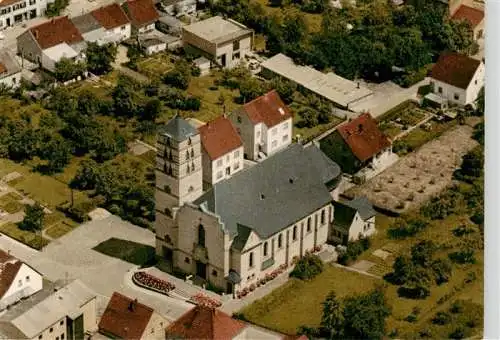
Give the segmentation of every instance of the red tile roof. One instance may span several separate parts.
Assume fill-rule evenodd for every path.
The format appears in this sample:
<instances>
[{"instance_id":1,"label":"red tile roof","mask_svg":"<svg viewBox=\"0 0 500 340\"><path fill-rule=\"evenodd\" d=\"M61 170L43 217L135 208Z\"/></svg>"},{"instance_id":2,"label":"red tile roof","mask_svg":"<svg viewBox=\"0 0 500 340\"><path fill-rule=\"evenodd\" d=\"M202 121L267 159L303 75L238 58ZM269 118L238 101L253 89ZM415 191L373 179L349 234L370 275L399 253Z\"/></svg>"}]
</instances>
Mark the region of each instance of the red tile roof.
<instances>
[{"instance_id":1,"label":"red tile roof","mask_svg":"<svg viewBox=\"0 0 500 340\"><path fill-rule=\"evenodd\" d=\"M67 16L54 18L30 29L31 33L42 49L47 49L64 42L69 45L83 41L83 38L74 24L69 20Z\"/></svg>"},{"instance_id":2,"label":"red tile roof","mask_svg":"<svg viewBox=\"0 0 500 340\"><path fill-rule=\"evenodd\" d=\"M14 4L18 2L20 2L23 0L0 0L0 8L3 7L8 6Z\"/></svg>"},{"instance_id":3,"label":"red tile roof","mask_svg":"<svg viewBox=\"0 0 500 340\"><path fill-rule=\"evenodd\" d=\"M227 340L231 339L245 328L246 324L240 321L233 319L228 315L218 310L198 305L186 313L173 323L166 329L166 338L177 337L185 339L206 339Z\"/></svg>"},{"instance_id":4,"label":"red tile roof","mask_svg":"<svg viewBox=\"0 0 500 340\"><path fill-rule=\"evenodd\" d=\"M124 339L140 339L142 336L153 314L154 310L151 308L117 292L114 292L99 323L99 330L101 333L110 335Z\"/></svg>"},{"instance_id":5,"label":"red tile roof","mask_svg":"<svg viewBox=\"0 0 500 340\"><path fill-rule=\"evenodd\" d=\"M10 255L2 250L0 250L0 299L5 294L11 285L23 263L14 257Z\"/></svg>"},{"instance_id":6,"label":"red tile roof","mask_svg":"<svg viewBox=\"0 0 500 340\"><path fill-rule=\"evenodd\" d=\"M390 140L379 129L376 122L369 113L364 113L355 119L338 127L337 131L338 131L355 156L362 162L366 161L384 149L390 146L391 144Z\"/></svg>"},{"instance_id":7,"label":"red tile roof","mask_svg":"<svg viewBox=\"0 0 500 340\"><path fill-rule=\"evenodd\" d=\"M453 14L452 19L457 20L465 20L470 22L471 26L473 29L479 25L484 19L484 13L482 10L470 7L465 5L461 5L455 13Z\"/></svg>"},{"instance_id":8,"label":"red tile roof","mask_svg":"<svg viewBox=\"0 0 500 340\"><path fill-rule=\"evenodd\" d=\"M229 119L225 118L223 115L214 120L198 128L201 136L201 141L204 149L212 161L242 146L243 144L239 135Z\"/></svg>"},{"instance_id":9,"label":"red tile roof","mask_svg":"<svg viewBox=\"0 0 500 340\"><path fill-rule=\"evenodd\" d=\"M92 16L106 29L111 29L125 25L130 22L122 8L117 4L115 3L110 5L102 7L91 12Z\"/></svg>"},{"instance_id":10,"label":"red tile roof","mask_svg":"<svg viewBox=\"0 0 500 340\"><path fill-rule=\"evenodd\" d=\"M475 73L481 62L477 60L464 55L453 53L449 53L441 55L431 71L431 77L437 80L462 89L466 89L472 80Z\"/></svg>"},{"instance_id":11,"label":"red tile roof","mask_svg":"<svg viewBox=\"0 0 500 340\"><path fill-rule=\"evenodd\" d=\"M124 8L130 20L134 26L139 27L145 26L152 23L156 21L159 17L158 13L154 5L153 1L149 0L129 0L124 4Z\"/></svg>"},{"instance_id":12,"label":"red tile roof","mask_svg":"<svg viewBox=\"0 0 500 340\"><path fill-rule=\"evenodd\" d=\"M292 117L292 115L288 107L284 103L276 91L272 90L266 94L255 99L245 104L242 109L248 116L251 121L255 124L262 122L269 128L274 126Z\"/></svg>"}]
</instances>

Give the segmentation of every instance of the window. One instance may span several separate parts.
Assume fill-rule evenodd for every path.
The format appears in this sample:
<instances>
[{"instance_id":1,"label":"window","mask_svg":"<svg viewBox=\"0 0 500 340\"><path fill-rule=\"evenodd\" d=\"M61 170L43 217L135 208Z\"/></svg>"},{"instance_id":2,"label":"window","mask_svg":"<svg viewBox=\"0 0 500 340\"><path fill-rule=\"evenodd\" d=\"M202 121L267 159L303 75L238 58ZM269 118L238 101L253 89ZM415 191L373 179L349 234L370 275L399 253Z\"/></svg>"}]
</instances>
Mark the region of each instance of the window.
<instances>
[{"instance_id":1,"label":"window","mask_svg":"<svg viewBox=\"0 0 500 340\"><path fill-rule=\"evenodd\" d=\"M166 216L167 215L168 217L172 217L172 213L170 209L169 208L165 208L164 211Z\"/></svg>"},{"instance_id":2,"label":"window","mask_svg":"<svg viewBox=\"0 0 500 340\"><path fill-rule=\"evenodd\" d=\"M61 320L60 323L60 325L63 325L64 324L64 320ZM63 337L63 336L64 335L60 336Z\"/></svg>"},{"instance_id":3,"label":"window","mask_svg":"<svg viewBox=\"0 0 500 340\"><path fill-rule=\"evenodd\" d=\"M195 150L191 149L191 156L193 159L194 155L194 151Z\"/></svg>"},{"instance_id":4,"label":"window","mask_svg":"<svg viewBox=\"0 0 500 340\"><path fill-rule=\"evenodd\" d=\"M222 166L223 162L223 161L224 160L221 159L217 160L217 164L216 162L217 167L218 167Z\"/></svg>"},{"instance_id":5,"label":"window","mask_svg":"<svg viewBox=\"0 0 500 340\"><path fill-rule=\"evenodd\" d=\"M272 135L276 135L277 133L277 128L273 128L275 129L272 129Z\"/></svg>"},{"instance_id":6,"label":"window","mask_svg":"<svg viewBox=\"0 0 500 340\"><path fill-rule=\"evenodd\" d=\"M43 339L41 338L43 337L41 333L38 337L38 339Z\"/></svg>"},{"instance_id":7,"label":"window","mask_svg":"<svg viewBox=\"0 0 500 340\"><path fill-rule=\"evenodd\" d=\"M32 5L36 4L36 0L29 0L29 4Z\"/></svg>"},{"instance_id":8,"label":"window","mask_svg":"<svg viewBox=\"0 0 500 340\"><path fill-rule=\"evenodd\" d=\"M194 171L195 170L195 166L193 161L191 165L191 170Z\"/></svg>"},{"instance_id":9,"label":"window","mask_svg":"<svg viewBox=\"0 0 500 340\"><path fill-rule=\"evenodd\" d=\"M288 122L287 122L283 124L283 130L287 130L289 125L288 126Z\"/></svg>"},{"instance_id":10,"label":"window","mask_svg":"<svg viewBox=\"0 0 500 340\"><path fill-rule=\"evenodd\" d=\"M188 189L188 192L192 192L194 189L193 185L192 187L191 185Z\"/></svg>"},{"instance_id":11,"label":"window","mask_svg":"<svg viewBox=\"0 0 500 340\"><path fill-rule=\"evenodd\" d=\"M212 272L212 276L218 277L217 276L218 274L216 270L213 270Z\"/></svg>"},{"instance_id":12,"label":"window","mask_svg":"<svg viewBox=\"0 0 500 340\"><path fill-rule=\"evenodd\" d=\"M223 174L222 171L218 171L216 177L218 179L222 178Z\"/></svg>"},{"instance_id":13,"label":"window","mask_svg":"<svg viewBox=\"0 0 500 340\"><path fill-rule=\"evenodd\" d=\"M233 60L238 59L240 59L240 52L236 52L238 53L234 53L232 58Z\"/></svg>"},{"instance_id":14,"label":"window","mask_svg":"<svg viewBox=\"0 0 500 340\"><path fill-rule=\"evenodd\" d=\"M444 92L443 91L442 87L438 87L438 92L440 93Z\"/></svg>"},{"instance_id":15,"label":"window","mask_svg":"<svg viewBox=\"0 0 500 340\"><path fill-rule=\"evenodd\" d=\"M226 170L226 175L228 175L229 176L231 172L231 167L227 167Z\"/></svg>"},{"instance_id":16,"label":"window","mask_svg":"<svg viewBox=\"0 0 500 340\"><path fill-rule=\"evenodd\" d=\"M226 158L226 163L230 161L230 155L227 155Z\"/></svg>"},{"instance_id":17,"label":"window","mask_svg":"<svg viewBox=\"0 0 500 340\"><path fill-rule=\"evenodd\" d=\"M169 235L165 235L165 239L168 244L172 244L172 241Z\"/></svg>"},{"instance_id":18,"label":"window","mask_svg":"<svg viewBox=\"0 0 500 340\"><path fill-rule=\"evenodd\" d=\"M30 276L26 276L25 278L26 282L29 282L30 280Z\"/></svg>"},{"instance_id":19,"label":"window","mask_svg":"<svg viewBox=\"0 0 500 340\"><path fill-rule=\"evenodd\" d=\"M277 146L277 142L275 139L272 143L272 148L276 148Z\"/></svg>"},{"instance_id":20,"label":"window","mask_svg":"<svg viewBox=\"0 0 500 340\"><path fill-rule=\"evenodd\" d=\"M50 328L49 332L52 333L53 332L53 328Z\"/></svg>"},{"instance_id":21,"label":"window","mask_svg":"<svg viewBox=\"0 0 500 340\"><path fill-rule=\"evenodd\" d=\"M186 150L186 160L189 160L190 155L188 150L187 152Z\"/></svg>"},{"instance_id":22,"label":"window","mask_svg":"<svg viewBox=\"0 0 500 340\"><path fill-rule=\"evenodd\" d=\"M120 29L121 31L125 31L126 30L126 26L122 26Z\"/></svg>"},{"instance_id":23,"label":"window","mask_svg":"<svg viewBox=\"0 0 500 340\"><path fill-rule=\"evenodd\" d=\"M151 329L151 334L154 334L154 328Z\"/></svg>"},{"instance_id":24,"label":"window","mask_svg":"<svg viewBox=\"0 0 500 340\"><path fill-rule=\"evenodd\" d=\"M459 94L455 93L454 95L454 99L457 100L459 100L460 96L459 98Z\"/></svg>"},{"instance_id":25,"label":"window","mask_svg":"<svg viewBox=\"0 0 500 340\"><path fill-rule=\"evenodd\" d=\"M166 141L166 143L169 147L171 144L170 137L169 139L167 136Z\"/></svg>"},{"instance_id":26,"label":"window","mask_svg":"<svg viewBox=\"0 0 500 340\"><path fill-rule=\"evenodd\" d=\"M171 189L169 185L165 185L164 187L164 191L169 194L171 193Z\"/></svg>"},{"instance_id":27,"label":"window","mask_svg":"<svg viewBox=\"0 0 500 340\"><path fill-rule=\"evenodd\" d=\"M282 248L282 234L279 234L278 239L278 248Z\"/></svg>"},{"instance_id":28,"label":"window","mask_svg":"<svg viewBox=\"0 0 500 340\"><path fill-rule=\"evenodd\" d=\"M201 223L198 227L198 245L205 247L205 230L202 224Z\"/></svg>"},{"instance_id":29,"label":"window","mask_svg":"<svg viewBox=\"0 0 500 340\"><path fill-rule=\"evenodd\" d=\"M249 268L253 268L253 252L250 252L249 257Z\"/></svg>"},{"instance_id":30,"label":"window","mask_svg":"<svg viewBox=\"0 0 500 340\"><path fill-rule=\"evenodd\" d=\"M189 264L190 263L190 259L187 257L185 257L185 263Z\"/></svg>"},{"instance_id":31,"label":"window","mask_svg":"<svg viewBox=\"0 0 500 340\"><path fill-rule=\"evenodd\" d=\"M58 337L57 335L56 340L59 340L59 336Z\"/></svg>"},{"instance_id":32,"label":"window","mask_svg":"<svg viewBox=\"0 0 500 340\"><path fill-rule=\"evenodd\" d=\"M65 336L64 332L62 335L61 333L61 340L64 340Z\"/></svg>"},{"instance_id":33,"label":"window","mask_svg":"<svg viewBox=\"0 0 500 340\"><path fill-rule=\"evenodd\" d=\"M188 163L187 168L187 173L190 173L190 166Z\"/></svg>"},{"instance_id":34,"label":"window","mask_svg":"<svg viewBox=\"0 0 500 340\"><path fill-rule=\"evenodd\" d=\"M265 242L263 248L263 252L265 258L268 254L268 244L269 243Z\"/></svg>"},{"instance_id":35,"label":"window","mask_svg":"<svg viewBox=\"0 0 500 340\"><path fill-rule=\"evenodd\" d=\"M234 152L234 158L238 158L239 156L239 150L238 150Z\"/></svg>"},{"instance_id":36,"label":"window","mask_svg":"<svg viewBox=\"0 0 500 340\"><path fill-rule=\"evenodd\" d=\"M239 50L240 48L240 43L237 39L237 41L234 41L233 44L233 51Z\"/></svg>"},{"instance_id":37,"label":"window","mask_svg":"<svg viewBox=\"0 0 500 340\"><path fill-rule=\"evenodd\" d=\"M307 221L307 232L310 232L311 230L311 218L309 217Z\"/></svg>"},{"instance_id":38,"label":"window","mask_svg":"<svg viewBox=\"0 0 500 340\"><path fill-rule=\"evenodd\" d=\"M282 138L282 141L285 142L288 140L288 135L284 135Z\"/></svg>"},{"instance_id":39,"label":"window","mask_svg":"<svg viewBox=\"0 0 500 340\"><path fill-rule=\"evenodd\" d=\"M297 240L297 226L294 226L293 231L293 239L294 241Z\"/></svg>"},{"instance_id":40,"label":"window","mask_svg":"<svg viewBox=\"0 0 500 340\"><path fill-rule=\"evenodd\" d=\"M233 167L235 169L233 170L238 170L240 165L239 166L239 162L238 162L236 163L235 163Z\"/></svg>"},{"instance_id":41,"label":"window","mask_svg":"<svg viewBox=\"0 0 500 340\"><path fill-rule=\"evenodd\" d=\"M188 138L188 145L191 145L192 141L191 138Z\"/></svg>"},{"instance_id":42,"label":"window","mask_svg":"<svg viewBox=\"0 0 500 340\"><path fill-rule=\"evenodd\" d=\"M325 210L322 210L321 213L321 225L325 224Z\"/></svg>"},{"instance_id":43,"label":"window","mask_svg":"<svg viewBox=\"0 0 500 340\"><path fill-rule=\"evenodd\" d=\"M477 85L477 78L475 81L475 85Z\"/></svg>"}]
</instances>

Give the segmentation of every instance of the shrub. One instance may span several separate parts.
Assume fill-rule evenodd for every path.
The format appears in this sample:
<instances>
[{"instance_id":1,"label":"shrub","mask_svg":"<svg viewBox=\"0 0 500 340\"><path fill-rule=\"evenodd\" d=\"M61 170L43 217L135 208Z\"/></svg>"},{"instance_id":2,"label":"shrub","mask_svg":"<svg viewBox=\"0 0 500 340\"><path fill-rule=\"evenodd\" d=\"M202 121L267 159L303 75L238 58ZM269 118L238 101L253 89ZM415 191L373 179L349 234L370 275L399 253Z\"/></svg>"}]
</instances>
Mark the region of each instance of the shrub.
<instances>
[{"instance_id":1,"label":"shrub","mask_svg":"<svg viewBox=\"0 0 500 340\"><path fill-rule=\"evenodd\" d=\"M470 234L475 232L475 230L465 225L461 225L453 230L453 234L458 237L462 237L462 236Z\"/></svg>"},{"instance_id":2,"label":"shrub","mask_svg":"<svg viewBox=\"0 0 500 340\"><path fill-rule=\"evenodd\" d=\"M315 255L308 255L303 257L299 260L295 266L294 270L290 273L290 277L294 277L303 280L309 280L313 278L319 274L323 271L323 263L319 257Z\"/></svg>"},{"instance_id":3,"label":"shrub","mask_svg":"<svg viewBox=\"0 0 500 340\"><path fill-rule=\"evenodd\" d=\"M452 339L463 339L467 336L465 336L465 332L463 328L464 327L457 327L456 329L449 334L449 338Z\"/></svg>"},{"instance_id":4,"label":"shrub","mask_svg":"<svg viewBox=\"0 0 500 340\"><path fill-rule=\"evenodd\" d=\"M449 258L454 262L460 264L473 264L476 262L474 249L468 248L449 254Z\"/></svg>"},{"instance_id":5,"label":"shrub","mask_svg":"<svg viewBox=\"0 0 500 340\"><path fill-rule=\"evenodd\" d=\"M459 300L458 300L454 302L450 308L450 312L454 314L458 314L463 312L464 310L464 305L463 301Z\"/></svg>"},{"instance_id":6,"label":"shrub","mask_svg":"<svg viewBox=\"0 0 500 340\"><path fill-rule=\"evenodd\" d=\"M405 220L400 220L395 223L388 231L388 236L394 239L402 239L413 236L423 230L427 228L428 224L425 220L421 219L412 219L407 221Z\"/></svg>"},{"instance_id":7,"label":"shrub","mask_svg":"<svg viewBox=\"0 0 500 340\"><path fill-rule=\"evenodd\" d=\"M451 318L450 314L446 312L440 311L433 317L432 322L434 324L441 325L445 325L451 322Z\"/></svg>"},{"instance_id":8,"label":"shrub","mask_svg":"<svg viewBox=\"0 0 500 340\"><path fill-rule=\"evenodd\" d=\"M451 265L448 260L442 259L438 259L432 263L432 269L434 273L434 277L436 284L440 285L441 284L449 281L449 279L451 275L452 270Z\"/></svg>"}]
</instances>

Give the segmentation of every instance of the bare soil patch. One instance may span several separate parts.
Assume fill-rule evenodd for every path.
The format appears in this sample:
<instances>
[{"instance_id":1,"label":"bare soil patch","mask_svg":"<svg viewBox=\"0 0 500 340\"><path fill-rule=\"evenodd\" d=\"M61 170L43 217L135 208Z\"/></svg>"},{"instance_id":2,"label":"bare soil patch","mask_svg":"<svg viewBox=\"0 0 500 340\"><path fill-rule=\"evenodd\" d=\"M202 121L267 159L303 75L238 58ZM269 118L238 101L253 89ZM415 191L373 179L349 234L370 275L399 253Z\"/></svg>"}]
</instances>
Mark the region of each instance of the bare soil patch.
<instances>
[{"instance_id":1,"label":"bare soil patch","mask_svg":"<svg viewBox=\"0 0 500 340\"><path fill-rule=\"evenodd\" d=\"M471 138L473 128L467 125L460 125L446 132L438 138L429 142L416 151L402 158L394 165L379 175L373 178L362 185L350 189L344 194L349 197L367 196L376 206L399 214L419 206L431 197L438 194L452 182L453 171L460 166L463 155L479 144Z\"/></svg>"}]
</instances>

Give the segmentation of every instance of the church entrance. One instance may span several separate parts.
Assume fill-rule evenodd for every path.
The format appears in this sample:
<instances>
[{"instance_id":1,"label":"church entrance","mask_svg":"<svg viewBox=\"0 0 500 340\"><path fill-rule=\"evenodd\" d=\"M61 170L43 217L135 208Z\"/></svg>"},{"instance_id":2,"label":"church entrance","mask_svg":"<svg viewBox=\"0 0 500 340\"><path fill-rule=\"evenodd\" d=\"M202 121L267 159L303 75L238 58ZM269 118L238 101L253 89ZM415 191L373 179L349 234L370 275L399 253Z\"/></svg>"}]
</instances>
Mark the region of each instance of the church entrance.
<instances>
[{"instance_id":1,"label":"church entrance","mask_svg":"<svg viewBox=\"0 0 500 340\"><path fill-rule=\"evenodd\" d=\"M201 278L205 280L206 280L206 264L203 263L199 261L196 261L196 275Z\"/></svg>"}]
</instances>

